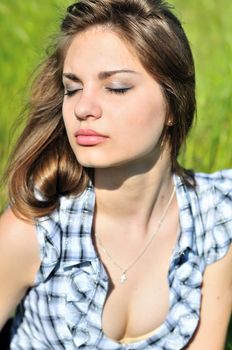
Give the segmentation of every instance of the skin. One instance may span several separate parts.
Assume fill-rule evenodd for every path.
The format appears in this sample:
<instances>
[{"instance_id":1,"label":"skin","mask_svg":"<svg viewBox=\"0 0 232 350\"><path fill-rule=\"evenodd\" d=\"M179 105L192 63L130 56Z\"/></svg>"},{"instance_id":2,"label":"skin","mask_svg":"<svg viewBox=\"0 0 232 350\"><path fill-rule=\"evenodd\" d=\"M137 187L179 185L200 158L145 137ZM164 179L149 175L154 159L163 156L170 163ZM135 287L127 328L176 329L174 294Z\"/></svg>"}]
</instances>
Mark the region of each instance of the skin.
<instances>
[{"instance_id":1,"label":"skin","mask_svg":"<svg viewBox=\"0 0 232 350\"><path fill-rule=\"evenodd\" d=\"M130 48L123 44L117 36L106 29L95 28L77 36L74 40L68 51L64 64L64 86L66 94L63 105L63 117L71 146L78 160L82 165L97 168L106 168L124 165L126 163L141 159L140 163L152 165L158 156L159 150L158 143L163 129L166 113L165 101L160 86L144 69ZM85 147L77 145L74 133L80 129L92 129L107 137L104 142L94 147ZM67 78L73 74L79 82ZM66 95L71 91L72 95ZM111 74L107 72L116 72Z\"/></svg>"},{"instance_id":2,"label":"skin","mask_svg":"<svg viewBox=\"0 0 232 350\"><path fill-rule=\"evenodd\" d=\"M139 261L129 270L127 282L122 286L119 281L119 271L103 252L93 236L96 249L110 277L110 286L102 317L102 327L107 336L118 341L131 337L143 335L159 327L165 319L168 312L168 302L169 294L167 276L171 255L178 236L179 214L176 199L172 201L160 230L156 232L156 228L169 199L173 188L173 181L170 169L170 160L168 143L162 148L160 138L167 119L166 114L165 101L160 86L143 68L132 48L118 37L114 32L102 27L95 27L76 36L68 50L64 65L64 76L63 80L65 92L63 107L63 116L71 146L78 160L82 165L95 168L96 208L94 222L94 230L101 238L102 242L116 262L126 268L139 254L149 238L157 232L149 248ZM28 287L33 286L35 275L39 267L39 249L34 227L16 218L8 209L0 220L0 277L4 282L4 288L0 288L0 327L6 321L7 317L24 294ZM230 249L226 257L206 268L204 277L201 321L194 338L185 349L194 350L205 349L220 350L224 348L225 335L230 316L232 300L232 275L231 271L232 249ZM79 145L74 134L81 128L94 130L106 136L105 142L92 146ZM116 70L130 70L134 73L101 74L101 72L111 72ZM122 94L108 89L129 89Z\"/></svg>"},{"instance_id":3,"label":"skin","mask_svg":"<svg viewBox=\"0 0 232 350\"><path fill-rule=\"evenodd\" d=\"M0 278L1 282L0 295L0 330L26 292L28 288L32 286L34 282L35 276L40 264L39 251L39 247L34 226L19 219L14 215L10 209L7 209L1 217L0 220Z\"/></svg>"}]
</instances>

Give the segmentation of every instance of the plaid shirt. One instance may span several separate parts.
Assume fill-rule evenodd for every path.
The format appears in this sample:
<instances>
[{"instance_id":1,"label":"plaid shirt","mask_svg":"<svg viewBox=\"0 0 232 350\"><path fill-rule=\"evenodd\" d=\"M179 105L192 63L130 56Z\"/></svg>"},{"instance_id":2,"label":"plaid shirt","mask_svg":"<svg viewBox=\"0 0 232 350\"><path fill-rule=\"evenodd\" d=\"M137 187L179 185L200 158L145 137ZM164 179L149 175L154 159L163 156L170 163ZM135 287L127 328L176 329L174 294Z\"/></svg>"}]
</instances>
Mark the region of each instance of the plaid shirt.
<instances>
[{"instance_id":1,"label":"plaid shirt","mask_svg":"<svg viewBox=\"0 0 232 350\"><path fill-rule=\"evenodd\" d=\"M94 190L91 185L78 197L63 197L60 202L60 206L51 216L40 219L36 223L39 242L41 247L41 266L36 278L35 286L29 290L19 307L15 319L15 325L11 346L11 350L59 350L63 349L72 350L79 349L118 350L122 349L133 350L161 349L170 350L182 349L192 338L198 324L200 316L201 290L203 274L206 266L223 257L228 250L232 239L232 170L226 170L211 175L203 174L196 174L197 187L193 190L186 187L182 182L180 178L174 175L174 179L179 209L181 231L172 254L168 275L170 304L169 312L164 323L147 339L124 345L110 339L103 333L101 322L101 316L108 288L108 276L94 249L91 237L91 231L95 200Z\"/></svg>"}]
</instances>

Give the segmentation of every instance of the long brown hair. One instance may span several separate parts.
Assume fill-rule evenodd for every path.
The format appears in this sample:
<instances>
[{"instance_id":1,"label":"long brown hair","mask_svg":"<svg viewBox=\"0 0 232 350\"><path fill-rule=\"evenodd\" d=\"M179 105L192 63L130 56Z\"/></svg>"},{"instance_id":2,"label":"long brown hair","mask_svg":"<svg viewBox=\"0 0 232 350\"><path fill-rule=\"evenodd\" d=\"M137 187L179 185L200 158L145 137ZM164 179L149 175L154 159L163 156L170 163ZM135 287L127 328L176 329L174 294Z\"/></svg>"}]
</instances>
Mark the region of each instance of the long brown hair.
<instances>
[{"instance_id":1,"label":"long brown hair","mask_svg":"<svg viewBox=\"0 0 232 350\"><path fill-rule=\"evenodd\" d=\"M14 149L7 174L9 186L9 196L12 207L15 212L27 218L39 217L50 214L58 205L60 196L81 193L87 185L90 175L88 170L84 168L78 163L70 146L67 137L62 117L63 88L62 81L63 64L67 50L74 36L78 33L92 26L99 25L107 26L134 47L141 62L145 68L156 80L162 86L168 109L168 116L172 118L172 125L164 128L164 137L170 142L171 152L172 170L183 178L186 184L190 184L187 171L178 164L177 158L181 147L184 142L193 122L196 104L195 97L195 75L194 64L190 46L180 22L165 2L161 0L81 0L69 7L61 25L61 30L50 54L40 66L38 75L33 84L31 92L31 97L28 107L28 115L25 128Z\"/></svg>"}]
</instances>

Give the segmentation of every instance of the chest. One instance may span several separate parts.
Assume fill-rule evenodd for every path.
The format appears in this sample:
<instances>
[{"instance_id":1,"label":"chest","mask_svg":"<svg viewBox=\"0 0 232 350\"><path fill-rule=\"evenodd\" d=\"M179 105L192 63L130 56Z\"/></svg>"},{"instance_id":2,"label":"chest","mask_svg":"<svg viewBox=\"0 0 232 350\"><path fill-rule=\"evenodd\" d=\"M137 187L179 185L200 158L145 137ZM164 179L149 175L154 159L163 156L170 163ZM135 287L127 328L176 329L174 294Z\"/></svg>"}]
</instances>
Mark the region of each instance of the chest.
<instances>
[{"instance_id":1,"label":"chest","mask_svg":"<svg viewBox=\"0 0 232 350\"><path fill-rule=\"evenodd\" d=\"M144 255L137 261L133 265L133 261L126 273L126 280L122 284L120 279L122 272L98 246L98 248L101 259L109 277L109 288L102 314L102 327L105 334L110 338L118 341L128 337L132 338L147 334L160 326L164 321L168 313L169 305L169 297L168 272L172 253L177 237L177 227L175 226L171 232L163 239L158 237L149 247Z\"/></svg>"}]
</instances>

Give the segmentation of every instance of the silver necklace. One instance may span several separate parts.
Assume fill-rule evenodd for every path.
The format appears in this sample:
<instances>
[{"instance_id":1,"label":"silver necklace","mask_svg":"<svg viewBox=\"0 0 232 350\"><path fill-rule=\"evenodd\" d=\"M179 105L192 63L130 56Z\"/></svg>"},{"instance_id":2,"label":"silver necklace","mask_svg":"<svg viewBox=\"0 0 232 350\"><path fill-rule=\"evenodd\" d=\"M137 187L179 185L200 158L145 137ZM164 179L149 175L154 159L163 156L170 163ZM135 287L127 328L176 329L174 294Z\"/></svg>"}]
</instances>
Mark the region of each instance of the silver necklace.
<instances>
[{"instance_id":1,"label":"silver necklace","mask_svg":"<svg viewBox=\"0 0 232 350\"><path fill-rule=\"evenodd\" d=\"M103 252L112 263L112 264L120 270L120 282L121 284L125 283L128 277L127 278L127 273L138 261L144 254L152 242L155 236L158 232L163 223L166 216L167 212L174 197L175 191L175 187L174 187L170 197L161 217L157 225L156 229L139 254L126 268L124 268L117 263L113 258L109 252L105 247L102 242L98 234L95 231L95 236L96 240Z\"/></svg>"}]
</instances>

